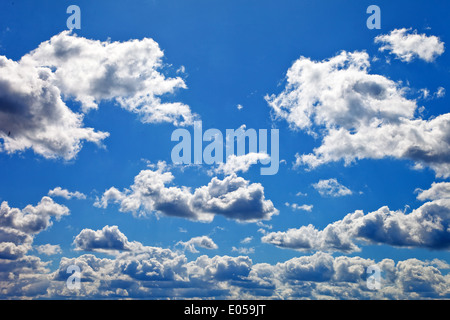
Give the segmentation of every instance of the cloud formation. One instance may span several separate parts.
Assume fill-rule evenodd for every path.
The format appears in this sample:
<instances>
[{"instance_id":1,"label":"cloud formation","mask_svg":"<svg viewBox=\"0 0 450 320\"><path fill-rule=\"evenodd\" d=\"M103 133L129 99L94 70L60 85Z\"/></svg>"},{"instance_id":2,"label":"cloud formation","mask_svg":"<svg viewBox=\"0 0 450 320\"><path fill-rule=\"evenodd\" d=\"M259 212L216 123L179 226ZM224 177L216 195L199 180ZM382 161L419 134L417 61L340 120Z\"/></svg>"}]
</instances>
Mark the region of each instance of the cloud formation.
<instances>
[{"instance_id":1,"label":"cloud formation","mask_svg":"<svg viewBox=\"0 0 450 320\"><path fill-rule=\"evenodd\" d=\"M194 237L189 240L185 242L181 241L178 242L177 245L181 246L186 250L190 251L192 253L196 253L200 252L195 248L201 248L211 250L218 249L217 245L210 237L206 236L201 236L197 237Z\"/></svg>"},{"instance_id":2,"label":"cloud formation","mask_svg":"<svg viewBox=\"0 0 450 320\"><path fill-rule=\"evenodd\" d=\"M0 55L0 139L4 140L0 145L0 151L12 153L31 148L36 153L48 158L63 158L67 160L73 159L81 149L84 141L100 144L110 133L97 131L83 126L84 115L73 111L65 103L65 99L73 99L79 102L83 113L97 108L101 101L112 101L128 111L138 114L142 122L147 123L171 122L175 125L190 125L195 117L187 105L177 102L163 102L161 97L172 94L179 88L187 88L182 78L168 78L161 74L163 53L156 42L151 39L131 40L125 42L97 41L79 37L69 31L64 31L42 43L36 49L22 57L18 63Z\"/></svg>"},{"instance_id":3,"label":"cloud formation","mask_svg":"<svg viewBox=\"0 0 450 320\"><path fill-rule=\"evenodd\" d=\"M147 246L135 241L131 241L115 226L106 226L102 229L95 231L88 229L83 230L76 238L88 240L80 243L94 251L101 248L107 250L127 247L131 244L132 250L120 250L109 258L100 258L93 254L85 254L72 258L62 257L57 270L51 272L39 258L31 256L24 256L11 261L0 257L0 283L2 287L0 297L19 298L130 298L134 299L147 298L165 298L268 299L296 299L301 298L324 299L334 298L349 299L366 299L449 298L450 279L444 270L450 267L442 260L424 261L413 259L395 262L389 258L377 262L371 259L344 256L334 257L330 254L322 252L293 258L276 264L255 263L247 256L200 256L190 262L182 252L157 247ZM366 284L367 268L375 265L383 271L380 290L369 290ZM81 286L79 290L71 290L65 285L68 277L67 268L72 265L77 265L81 271ZM232 251L244 251L235 247ZM246 253L253 253L252 247Z\"/></svg>"},{"instance_id":4,"label":"cloud formation","mask_svg":"<svg viewBox=\"0 0 450 320\"><path fill-rule=\"evenodd\" d=\"M117 226L105 226L103 229L95 231L91 229L83 229L75 238L73 242L76 250L105 252L112 253L119 251L130 251L139 249L141 246L140 244L135 242L133 243L128 241L127 237L121 232Z\"/></svg>"},{"instance_id":5,"label":"cloud formation","mask_svg":"<svg viewBox=\"0 0 450 320\"><path fill-rule=\"evenodd\" d=\"M352 191L343 185L338 182L335 178L325 180L321 180L313 185L313 186L319 193L319 194L323 196L338 197L349 195L351 195Z\"/></svg>"},{"instance_id":6,"label":"cloud formation","mask_svg":"<svg viewBox=\"0 0 450 320\"><path fill-rule=\"evenodd\" d=\"M450 176L450 114L443 114L428 120L416 117L417 109L416 101L405 98L405 89L401 85L381 75L369 73L370 62L368 54L364 52L348 52L344 51L334 57L321 61L315 61L301 56L287 71L287 83L283 92L278 95L265 96L276 117L286 120L292 128L302 130L316 137L321 137L321 144L310 154L296 155L296 166L304 166L311 169L327 163L343 160L347 166L358 159L380 159L384 158L407 159L414 161L417 169L427 166L434 170L437 176L446 177Z\"/></svg>"},{"instance_id":7,"label":"cloud formation","mask_svg":"<svg viewBox=\"0 0 450 320\"><path fill-rule=\"evenodd\" d=\"M270 156L265 153L259 153L251 152L246 154L238 156L234 155L230 155L227 159L225 163L220 163L215 171L215 172L219 173L223 173L227 175L234 173L238 173L239 171L246 172L248 171L251 165L258 163L258 161L265 161L270 160Z\"/></svg>"},{"instance_id":8,"label":"cloud formation","mask_svg":"<svg viewBox=\"0 0 450 320\"><path fill-rule=\"evenodd\" d=\"M322 230L318 230L312 225L289 229L283 232L270 232L262 237L263 242L272 244L282 248L287 248L304 251L334 251L349 252L360 251L357 242L392 245L398 247L412 247L439 250L450 250L450 194L447 189L448 183L434 185L428 190L423 191L419 194L418 199L433 199L407 214L400 210L394 211L385 206L375 211L365 214L361 209L349 214L342 219L328 225Z\"/></svg>"},{"instance_id":9,"label":"cloud formation","mask_svg":"<svg viewBox=\"0 0 450 320\"><path fill-rule=\"evenodd\" d=\"M208 222L212 221L215 215L220 215L243 222L254 222L260 220L267 220L279 212L270 200L265 200L264 189L260 183L252 183L234 174L227 176L222 180L215 177L205 186L199 187L193 192L186 187L165 186L173 182L174 175L168 171L165 163L159 163L157 170L143 170L134 178L134 184L122 192L113 187L105 191L101 199L96 202L96 206L106 208L109 203L118 203L122 212L131 212L138 215L146 215L154 213Z\"/></svg>"},{"instance_id":10,"label":"cloud formation","mask_svg":"<svg viewBox=\"0 0 450 320\"><path fill-rule=\"evenodd\" d=\"M4 298L14 296L18 297L35 296L46 294L47 290L50 285L48 263L43 261L38 257L26 254L33 249L33 241L35 236L39 233L49 228L53 223L53 219L58 221L64 216L69 214L68 208L62 205L55 203L51 198L44 196L36 206L28 205L24 209L11 208L6 201L1 202L0 209L0 296ZM46 244L34 247L38 253L48 255L57 254L61 252L59 245Z\"/></svg>"},{"instance_id":11,"label":"cloud formation","mask_svg":"<svg viewBox=\"0 0 450 320\"><path fill-rule=\"evenodd\" d=\"M424 34L418 34L417 30L411 31L412 29L403 28L392 30L388 35L380 35L375 38L375 43L378 43L382 45L379 49L379 51L387 51L394 55L399 59L406 62L410 62L415 58L419 58L427 62L432 62L439 56L443 54L444 50L444 44L437 36L428 36Z\"/></svg>"},{"instance_id":12,"label":"cloud formation","mask_svg":"<svg viewBox=\"0 0 450 320\"><path fill-rule=\"evenodd\" d=\"M49 68L35 66L24 61L16 62L0 55L0 151L12 153L32 148L34 152L48 158L55 158L60 157L68 160L74 158L81 148L84 141L92 142L99 145L109 134L105 132L99 132L83 126L83 115L72 111L62 100L60 89L53 84L51 80L54 75Z\"/></svg>"},{"instance_id":13,"label":"cloud formation","mask_svg":"<svg viewBox=\"0 0 450 320\"><path fill-rule=\"evenodd\" d=\"M71 192L66 189L62 189L61 187L57 187L49 191L48 194L51 197L62 197L68 200L73 199L71 198L82 199L86 199L86 195L78 191Z\"/></svg>"}]
</instances>

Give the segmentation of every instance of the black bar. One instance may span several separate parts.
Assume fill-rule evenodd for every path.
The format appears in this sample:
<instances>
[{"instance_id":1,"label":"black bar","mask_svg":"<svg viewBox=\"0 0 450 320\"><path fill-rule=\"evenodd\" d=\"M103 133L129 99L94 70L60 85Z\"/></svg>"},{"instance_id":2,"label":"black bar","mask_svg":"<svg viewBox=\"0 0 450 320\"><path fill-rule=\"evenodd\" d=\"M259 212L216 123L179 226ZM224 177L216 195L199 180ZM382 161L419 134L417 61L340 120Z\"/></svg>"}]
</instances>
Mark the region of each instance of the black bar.
<instances>
[{"instance_id":1,"label":"black bar","mask_svg":"<svg viewBox=\"0 0 450 320\"><path fill-rule=\"evenodd\" d=\"M368 316L372 317L377 316L385 318L394 316L416 315L431 308L436 315L440 307L445 315L450 305L450 300L406 301L354 301L315 300L311 301L299 300L186 300L81 300L74 301L61 300L35 300L31 301L0 301L0 307L3 313L11 309L12 312L23 311L34 313L48 314L60 310L68 315L104 316L109 315L116 316L120 313L130 314L130 316L141 315L148 319L156 318L166 320L173 319L274 319L282 317L294 317L300 319L305 319L312 316L321 318L329 314L333 316L341 315L359 318Z\"/></svg>"}]
</instances>

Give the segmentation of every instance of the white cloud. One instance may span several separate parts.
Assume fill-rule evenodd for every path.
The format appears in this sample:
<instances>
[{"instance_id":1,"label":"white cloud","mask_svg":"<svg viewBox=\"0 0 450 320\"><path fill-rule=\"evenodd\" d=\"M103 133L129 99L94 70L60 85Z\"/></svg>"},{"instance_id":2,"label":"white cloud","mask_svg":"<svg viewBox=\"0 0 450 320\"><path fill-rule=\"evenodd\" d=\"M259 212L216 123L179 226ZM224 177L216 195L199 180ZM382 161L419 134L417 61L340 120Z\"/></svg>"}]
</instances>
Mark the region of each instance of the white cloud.
<instances>
[{"instance_id":1,"label":"white cloud","mask_svg":"<svg viewBox=\"0 0 450 320\"><path fill-rule=\"evenodd\" d=\"M52 273L38 257L26 256L13 260L0 259L0 271L1 298L132 298L168 298L263 299L309 298L314 299L392 299L449 298L450 278L444 274L449 265L442 260L424 261L413 259L396 262L387 258L378 262L370 259L342 256L334 257L330 254L322 252L293 258L276 264L255 263L247 256L230 257L225 255L210 257L203 255L190 262L183 253L162 248L147 246L134 241L129 241L117 228L106 227L98 232L99 240L104 238L105 231L115 230L113 239L120 239L120 243L137 244L138 250L121 251L110 258L100 258L92 254L84 254L78 257L61 258L58 269ZM369 290L366 284L367 268L372 265L377 265L382 271L381 288L377 290ZM75 291L67 289L67 267L76 264L81 270L81 288ZM253 253L253 248L231 248L232 252ZM95 248L111 248L107 241L98 241Z\"/></svg>"},{"instance_id":2,"label":"white cloud","mask_svg":"<svg viewBox=\"0 0 450 320\"><path fill-rule=\"evenodd\" d=\"M77 36L66 30L48 40L42 43L34 50L16 62L0 55L0 139L4 140L0 145L0 151L12 153L31 148L36 153L48 158L63 158L67 160L73 159L81 149L84 141L100 144L110 133L96 131L83 125L84 114L74 112L65 104L64 99L74 99L80 102L83 112L97 108L101 101L113 101L128 111L138 114L142 122L147 123L171 122L175 125L190 125L196 116L191 112L189 106L178 102L162 102L161 97L174 93L177 88L187 88L182 78L167 78L161 73L163 53L156 42L151 39L131 40L124 42L96 41Z\"/></svg>"},{"instance_id":3,"label":"white cloud","mask_svg":"<svg viewBox=\"0 0 450 320\"><path fill-rule=\"evenodd\" d=\"M338 197L349 195L351 195L352 191L343 185L338 182L335 178L331 178L331 179L324 180L320 180L320 181L312 185L319 193L319 194L323 196Z\"/></svg>"},{"instance_id":4,"label":"white cloud","mask_svg":"<svg viewBox=\"0 0 450 320\"><path fill-rule=\"evenodd\" d=\"M48 195L52 197L62 197L69 200L70 199L74 198L79 199L86 199L86 195L78 191L72 192L71 192L66 189L62 189L61 187L56 187L55 189L49 190Z\"/></svg>"},{"instance_id":5,"label":"white cloud","mask_svg":"<svg viewBox=\"0 0 450 320\"><path fill-rule=\"evenodd\" d=\"M6 201L2 201L0 208L0 225L4 228L11 228L30 234L36 234L50 227L54 223L50 220L53 216L56 220L61 220L61 217L69 214L69 209L62 205L55 203L51 198L44 196L36 206L28 205L23 209L21 210L17 208L11 208Z\"/></svg>"},{"instance_id":6,"label":"white cloud","mask_svg":"<svg viewBox=\"0 0 450 320\"><path fill-rule=\"evenodd\" d=\"M176 244L181 246L186 250L190 251L192 253L198 253L197 247L210 250L217 249L218 249L218 247L210 237L206 236L201 236L197 237L194 237L187 241L186 242L180 241Z\"/></svg>"},{"instance_id":7,"label":"white cloud","mask_svg":"<svg viewBox=\"0 0 450 320\"><path fill-rule=\"evenodd\" d=\"M420 201L431 200L446 199L450 199L450 182L438 182L440 183L433 182L431 188L427 189L428 190L416 189L416 190L419 194L418 193L417 199L422 200Z\"/></svg>"},{"instance_id":8,"label":"white cloud","mask_svg":"<svg viewBox=\"0 0 450 320\"><path fill-rule=\"evenodd\" d=\"M11 208L6 201L2 202L0 209L0 295L3 298L8 297L21 296L21 297L42 295L47 293L47 289L50 285L49 274L50 270L47 268L48 262L44 262L38 257L26 254L34 247L32 245L35 235L49 228L52 224L52 219L58 220L63 216L69 214L69 210L64 206L58 204L48 197L43 197L37 206L28 205L23 209ZM46 255L60 253L59 245L48 245L34 246L39 253Z\"/></svg>"},{"instance_id":9,"label":"white cloud","mask_svg":"<svg viewBox=\"0 0 450 320\"><path fill-rule=\"evenodd\" d=\"M110 134L103 132L98 132L91 128L83 127L83 115L74 112L63 102L59 88L52 84L53 73L47 68L34 66L22 61L16 62L0 55L0 139L4 139L0 146L0 151L12 153L32 148L34 152L48 158L61 157L68 160L74 158L81 148L83 141L93 142L99 145Z\"/></svg>"},{"instance_id":10,"label":"white cloud","mask_svg":"<svg viewBox=\"0 0 450 320\"><path fill-rule=\"evenodd\" d=\"M253 254L255 251L256 250L252 247L249 248L245 247L238 247L232 246L232 252L236 252L240 254L246 254L244 255Z\"/></svg>"},{"instance_id":11,"label":"white cloud","mask_svg":"<svg viewBox=\"0 0 450 320\"><path fill-rule=\"evenodd\" d=\"M253 236L248 236L250 237L246 237L240 241L241 244L245 244L249 243L253 240Z\"/></svg>"},{"instance_id":12,"label":"white cloud","mask_svg":"<svg viewBox=\"0 0 450 320\"><path fill-rule=\"evenodd\" d=\"M285 205L293 209L294 210L301 210L311 212L313 208L313 205L305 205L307 204L300 205L296 203L290 203L286 202Z\"/></svg>"},{"instance_id":13,"label":"white cloud","mask_svg":"<svg viewBox=\"0 0 450 320\"><path fill-rule=\"evenodd\" d=\"M370 65L369 56L364 52L349 53L344 51L332 58L316 62L304 57L299 58L287 72L287 84L283 92L278 95L265 96L277 117L286 119L292 128L303 130L316 137L322 137L321 144L310 154L296 155L296 166L306 165L310 170L326 163L344 160L346 166L359 159L379 159L383 158L408 159L416 162L416 168L427 166L433 169L437 176L450 177L450 143L448 137L450 133L450 114L443 114L429 120L414 117L418 107L414 100L409 100L404 97L405 89L399 84L383 76L367 73Z\"/></svg>"},{"instance_id":14,"label":"white cloud","mask_svg":"<svg viewBox=\"0 0 450 320\"><path fill-rule=\"evenodd\" d=\"M420 192L418 199L433 199L406 215L402 210L392 211L386 205L375 211L365 214L360 210L348 214L342 219L328 225L322 230L316 229L313 225L303 226L297 229L293 228L283 232L273 232L265 234L262 238L262 242L274 244L279 247L307 251L311 250L351 252L360 250L356 243L360 242L380 244L386 244L399 247L414 247L441 250L446 250L450 248L450 230L448 226L450 222L450 198L447 185L433 184L431 189Z\"/></svg>"},{"instance_id":15,"label":"white cloud","mask_svg":"<svg viewBox=\"0 0 450 320\"><path fill-rule=\"evenodd\" d=\"M440 86L434 94L435 97L440 98L444 97L445 96L445 92L446 92L445 88L441 87Z\"/></svg>"},{"instance_id":16,"label":"white cloud","mask_svg":"<svg viewBox=\"0 0 450 320\"><path fill-rule=\"evenodd\" d=\"M240 110L244 108L241 104L237 104L236 107L239 111Z\"/></svg>"},{"instance_id":17,"label":"white cloud","mask_svg":"<svg viewBox=\"0 0 450 320\"><path fill-rule=\"evenodd\" d=\"M139 115L142 121L147 123L162 122L171 122L177 125L192 124L193 117L188 106L181 103L162 103L160 96L167 94L172 94L177 88L187 88L182 78L167 78L159 71L162 67L163 52L154 40L147 38L140 40L131 40L124 42L97 41L79 37L66 30L48 40L40 44L38 48L22 59L38 66L46 66L55 68L53 82L61 90L64 95L72 97L82 103L83 110L96 109L99 101L108 100L114 100L123 108Z\"/></svg>"},{"instance_id":18,"label":"white cloud","mask_svg":"<svg viewBox=\"0 0 450 320\"><path fill-rule=\"evenodd\" d=\"M45 245L41 245L35 246L34 247L39 254L44 254L48 256L52 255L61 254L62 252L62 251L59 245L43 244Z\"/></svg>"},{"instance_id":19,"label":"white cloud","mask_svg":"<svg viewBox=\"0 0 450 320\"><path fill-rule=\"evenodd\" d=\"M218 214L233 219L244 222L252 222L271 218L271 216L279 213L270 200L265 200L264 189L260 183L250 183L244 179L233 174L226 177L222 180L215 177L205 186L199 187L193 193L188 187L167 187L166 185L172 183L174 176L167 169L164 163L159 163L157 170L142 170L135 178L132 186L122 192L113 187L105 191L101 198L94 205L105 208L111 203L119 203L121 212L131 212L135 214L146 215L153 213L161 214L208 222L213 220L214 216Z\"/></svg>"},{"instance_id":20,"label":"white cloud","mask_svg":"<svg viewBox=\"0 0 450 320\"><path fill-rule=\"evenodd\" d=\"M220 163L215 172L219 173L223 173L227 175L240 172L247 172L251 165L258 163L258 161L262 161L269 160L270 156L265 153L259 153L251 152L246 154L238 156L234 155L231 155L227 158L225 163Z\"/></svg>"},{"instance_id":21,"label":"white cloud","mask_svg":"<svg viewBox=\"0 0 450 320\"><path fill-rule=\"evenodd\" d=\"M119 230L117 226L106 226L100 230L84 229L76 236L73 242L75 246L76 250L116 253L120 251L129 251L141 249L143 246L136 242L129 242L126 236Z\"/></svg>"},{"instance_id":22,"label":"white cloud","mask_svg":"<svg viewBox=\"0 0 450 320\"><path fill-rule=\"evenodd\" d=\"M417 57L428 62L432 62L439 56L443 54L444 50L444 44L437 36L428 36L424 34L417 34L417 30L411 31L411 29L401 28L403 29L396 29L392 31L387 35L380 35L375 38L375 43L380 43L382 46L378 49L381 51L388 51L394 55L399 59L403 61L409 62Z\"/></svg>"}]
</instances>

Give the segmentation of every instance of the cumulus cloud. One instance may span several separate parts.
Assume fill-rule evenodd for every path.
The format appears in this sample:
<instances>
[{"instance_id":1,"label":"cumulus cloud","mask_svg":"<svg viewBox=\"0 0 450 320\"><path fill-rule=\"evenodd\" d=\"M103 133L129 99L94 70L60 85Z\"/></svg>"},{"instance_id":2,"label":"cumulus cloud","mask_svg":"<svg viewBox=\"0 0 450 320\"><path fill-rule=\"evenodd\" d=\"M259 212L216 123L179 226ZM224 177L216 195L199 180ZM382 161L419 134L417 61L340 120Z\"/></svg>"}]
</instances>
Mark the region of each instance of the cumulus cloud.
<instances>
[{"instance_id":1,"label":"cumulus cloud","mask_svg":"<svg viewBox=\"0 0 450 320\"><path fill-rule=\"evenodd\" d=\"M161 74L163 53L156 42L148 38L123 42L97 41L79 37L69 31L64 31L42 43L36 49L22 57L17 63L0 55L0 139L4 140L0 147L0 151L12 153L31 148L36 153L48 158L63 158L67 160L73 159L81 149L84 141L93 142L99 145L110 133L96 131L83 125L84 114L72 111L65 103L65 99L73 99L81 103L81 108L83 112L98 108L98 104L103 101L113 101L121 107L138 115L143 123L171 122L175 125L190 125L195 117L187 105L177 102L163 102L161 97L174 93L177 88L187 88L182 78L168 78Z\"/></svg>"},{"instance_id":2,"label":"cumulus cloud","mask_svg":"<svg viewBox=\"0 0 450 320\"><path fill-rule=\"evenodd\" d=\"M205 186L199 187L193 192L187 187L166 186L173 181L174 177L172 173L168 171L165 163L159 163L156 170L143 170L134 178L134 184L122 192L113 187L105 191L101 199L96 200L95 206L106 208L109 203L119 203L121 212L130 212L140 215L146 215L154 213L208 222L213 220L215 215L222 215L228 218L244 222L251 222L270 219L272 215L279 213L270 200L265 200L264 189L260 183L252 183L234 174L228 176L221 180L215 177Z\"/></svg>"},{"instance_id":3,"label":"cumulus cloud","mask_svg":"<svg viewBox=\"0 0 450 320\"><path fill-rule=\"evenodd\" d=\"M349 195L351 195L352 191L343 185L338 182L335 178L325 180L321 180L313 185L313 186L319 193L319 194L323 196L338 197Z\"/></svg>"},{"instance_id":4,"label":"cumulus cloud","mask_svg":"<svg viewBox=\"0 0 450 320\"><path fill-rule=\"evenodd\" d=\"M215 171L219 173L223 173L228 175L234 173L238 173L239 171L246 172L248 171L251 165L258 163L258 161L265 161L270 159L269 155L265 153L259 153L251 152L244 155L237 156L235 155L230 155L227 159L225 163L220 163Z\"/></svg>"},{"instance_id":5,"label":"cumulus cloud","mask_svg":"<svg viewBox=\"0 0 450 320\"><path fill-rule=\"evenodd\" d=\"M379 49L381 51L388 51L402 61L409 62L415 58L419 58L427 62L432 62L439 56L443 54L444 50L444 44L437 36L428 36L424 34L417 34L417 30L403 28L401 29L396 29L385 35L380 35L375 38L375 43L378 43L382 45Z\"/></svg>"},{"instance_id":6,"label":"cumulus cloud","mask_svg":"<svg viewBox=\"0 0 450 320\"><path fill-rule=\"evenodd\" d=\"M22 59L33 64L55 68L53 82L66 95L72 97L81 103L84 110L96 109L101 100L113 100L124 109L139 114L143 122L153 123L158 122L171 122L175 124L191 124L193 117L188 106L181 103L162 103L160 96L170 94L179 88L187 88L182 78L167 78L159 71L162 67L163 52L154 40L147 38L122 42L98 41L76 36L68 31L64 31L49 40L40 44L38 48L27 55Z\"/></svg>"},{"instance_id":7,"label":"cumulus cloud","mask_svg":"<svg viewBox=\"0 0 450 320\"><path fill-rule=\"evenodd\" d=\"M99 145L109 134L105 132L98 132L91 128L83 127L83 115L74 112L62 101L60 89L51 82L53 75L50 69L43 67L38 67L22 61L16 62L0 55L0 139L4 141L0 145L0 151L12 153L32 148L34 152L48 158L60 157L68 160L74 158L81 148L84 141L92 142Z\"/></svg>"},{"instance_id":8,"label":"cumulus cloud","mask_svg":"<svg viewBox=\"0 0 450 320\"><path fill-rule=\"evenodd\" d=\"M50 227L53 223L51 219L53 217L57 220L61 220L61 217L69 214L69 209L62 205L55 203L50 197L44 196L36 206L28 205L23 209L21 210L17 208L11 208L6 201L3 201L0 207L0 224L2 228L11 228L33 235L38 233Z\"/></svg>"},{"instance_id":9,"label":"cumulus cloud","mask_svg":"<svg viewBox=\"0 0 450 320\"><path fill-rule=\"evenodd\" d=\"M422 191L419 195L418 199L434 199L407 214L400 210L394 211L385 206L375 211L366 214L359 210L346 215L343 219L329 224L322 230L316 229L313 225L303 226L297 229L293 228L283 232L272 232L262 236L262 241L284 248L288 248L305 251L314 250L351 252L360 250L356 242L384 244L400 247L414 247L441 250L450 250L450 197L446 185L434 184L429 190Z\"/></svg>"},{"instance_id":10,"label":"cumulus cloud","mask_svg":"<svg viewBox=\"0 0 450 320\"><path fill-rule=\"evenodd\" d=\"M76 250L91 251L105 252L126 251L136 250L142 247L139 243L135 242L129 242L126 236L119 230L117 226L105 226L103 229L95 231L91 229L83 229L75 238L73 242L75 246Z\"/></svg>"},{"instance_id":11,"label":"cumulus cloud","mask_svg":"<svg viewBox=\"0 0 450 320\"><path fill-rule=\"evenodd\" d=\"M334 57L321 61L314 61L305 57L299 58L287 71L287 83L283 92L278 95L265 96L267 101L273 110L276 117L284 119L295 129L300 129L316 137L322 137L321 144L310 154L296 155L296 166L307 166L310 170L326 163L344 160L346 166L359 159L379 159L383 158L408 159L414 161L417 168L427 166L433 169L437 176L450 177L450 139L450 114L443 114L427 120L416 117L417 109L416 101L405 98L406 88L384 76L369 73L370 62L368 54L364 52L343 52Z\"/></svg>"},{"instance_id":12,"label":"cumulus cloud","mask_svg":"<svg viewBox=\"0 0 450 320\"><path fill-rule=\"evenodd\" d=\"M6 201L2 202L0 208L0 259L16 260L25 257L25 254L31 249L34 236L44 230L50 227L53 223L52 218L59 220L62 216L70 214L68 208L62 205L55 203L50 197L43 197L37 206L28 205L23 209L11 208Z\"/></svg>"},{"instance_id":13,"label":"cumulus cloud","mask_svg":"<svg viewBox=\"0 0 450 320\"><path fill-rule=\"evenodd\" d=\"M418 193L417 199L422 200L420 201L431 200L446 199L450 199L450 182L438 182L440 183L433 182L431 188L427 189L428 190L416 189L416 190L419 194Z\"/></svg>"},{"instance_id":14,"label":"cumulus cloud","mask_svg":"<svg viewBox=\"0 0 450 320\"><path fill-rule=\"evenodd\" d=\"M52 255L61 254L62 252L62 251L59 245L43 244L45 245L41 245L35 246L34 247L39 254L44 254L48 256Z\"/></svg>"},{"instance_id":15,"label":"cumulus cloud","mask_svg":"<svg viewBox=\"0 0 450 320\"><path fill-rule=\"evenodd\" d=\"M371 259L344 256L334 257L330 253L318 252L312 255L302 256L274 264L262 263L255 263L247 256L232 257L227 255L210 257L203 255L190 262L182 252L157 247L147 246L134 241L130 241L115 227L106 227L100 230L94 231L97 241L92 242L91 249L125 247L130 243L139 244L138 250L122 250L110 258L100 258L92 254L84 254L78 257L62 257L57 270L51 272L39 258L26 256L13 260L0 259L0 297L5 298L135 298L174 298L259 299L263 298L282 299L302 298L319 299L339 298L344 299L366 299L449 298L450 279L442 270L448 269L448 264L441 260L423 261L412 259L396 262L387 258L378 262ZM377 290L369 290L366 285L367 267L375 265L382 270L381 288ZM68 275L67 270L70 265L76 265L80 268L81 286L79 290L69 290L66 285ZM119 245L102 240L108 232L114 234L113 239L119 239ZM234 248L234 252L244 252L239 248ZM252 248L248 248L246 255L252 253ZM78 235L87 236L84 230ZM90 232L88 239L94 238Z\"/></svg>"},{"instance_id":16,"label":"cumulus cloud","mask_svg":"<svg viewBox=\"0 0 450 320\"><path fill-rule=\"evenodd\" d=\"M192 253L196 253L200 252L195 248L201 248L211 250L218 249L217 245L210 237L206 236L201 236L197 237L194 237L187 241L186 242L180 241L176 244L178 245L191 252Z\"/></svg>"},{"instance_id":17,"label":"cumulus cloud","mask_svg":"<svg viewBox=\"0 0 450 320\"><path fill-rule=\"evenodd\" d=\"M35 296L46 293L50 284L49 275L50 270L47 267L48 263L43 261L38 257L27 254L33 247L34 236L52 226L52 219L59 220L61 217L69 214L69 210L64 206L58 204L48 197L43 197L36 206L28 205L21 210L17 208L11 208L6 201L2 202L0 210L0 296L4 298L14 296ZM48 244L34 247L40 253L45 255L60 253L60 249L58 245L50 245Z\"/></svg>"},{"instance_id":18,"label":"cumulus cloud","mask_svg":"<svg viewBox=\"0 0 450 320\"><path fill-rule=\"evenodd\" d=\"M69 200L70 199L74 198L79 199L86 199L86 195L78 191L71 192L66 189L62 189L61 187L56 187L55 189L49 190L48 195L52 197L62 197Z\"/></svg>"}]
</instances>

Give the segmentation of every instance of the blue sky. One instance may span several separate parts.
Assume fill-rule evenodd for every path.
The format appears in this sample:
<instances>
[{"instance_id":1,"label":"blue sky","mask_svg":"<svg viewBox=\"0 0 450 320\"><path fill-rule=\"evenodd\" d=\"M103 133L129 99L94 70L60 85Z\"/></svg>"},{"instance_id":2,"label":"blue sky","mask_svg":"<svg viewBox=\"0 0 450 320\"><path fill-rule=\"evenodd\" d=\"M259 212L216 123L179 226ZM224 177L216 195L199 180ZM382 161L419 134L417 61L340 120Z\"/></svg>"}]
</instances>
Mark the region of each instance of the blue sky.
<instances>
[{"instance_id":1,"label":"blue sky","mask_svg":"<svg viewBox=\"0 0 450 320\"><path fill-rule=\"evenodd\" d=\"M354 298L449 297L449 223L450 171L448 97L450 63L447 52L448 26L442 14L450 9L444 1L343 1L132 1L76 1L81 8L81 29L66 34L67 6L75 3L64 1L3 1L0 5L0 55L11 60L1 69L0 104L0 202L7 202L1 227L26 234L22 224L4 218L16 207L26 216L28 204L35 207L47 195L58 205L44 226L26 242L6 241L23 253L0 256L1 298L97 297L178 298L195 296L213 298L253 297L292 298L349 297L325 293L329 285L345 290L366 283L365 267L378 263L386 277L383 289L375 292L362 288ZM145 111L137 114L128 107L141 92L124 92L111 81L95 92L95 77L102 75L86 69L79 74L70 67L96 62L100 71L105 61L120 68L123 59L132 58L137 69L142 55L133 56L137 48L111 62L114 51L78 58L96 42L125 43L152 38L161 52L161 65L147 64L133 80L145 79L150 67L164 79L147 87L158 100L151 108L170 103L182 103L203 122L203 128L234 129L241 127L280 130L280 167L277 175L260 176L260 164L253 165L245 172L237 172L231 179L245 179L247 187L262 190L263 196L245 203L244 211L257 202L273 206L275 213L260 221L244 222L217 211L208 223L185 217L176 217L158 206L163 194L141 196L139 210L124 210L125 203L106 194L114 186L121 197L134 202L132 191L135 178L144 171L158 172L157 161L164 161L168 167L161 170L174 176L163 191L172 186L188 197L215 178L223 181L228 178L210 166L173 166L171 133L180 126L192 131L192 122L183 127L171 120L144 121ZM140 267L156 259L169 270L167 257L138 258L150 248L168 249L175 257L186 260L184 273L176 273L185 281L162 293L137 275L117 270L104 289L71 291L64 287L66 261L86 267L80 277L100 284L101 273L89 273L88 256L92 254L116 266L136 258ZM27 54L36 70L44 69L54 78L42 80L47 90L60 90L62 107L45 100L47 111L27 122L30 102L38 113L41 98L21 105L23 95L36 87L11 80L30 72L22 58ZM357 54L371 66L354 75L348 65L327 69L321 67L344 51ZM59 39L80 40L80 51L60 59L42 46L54 36L50 48ZM349 230L339 224L337 240L349 240L358 249L349 251L316 233L345 218L351 219ZM346 166L343 156L311 167L305 162L296 166L296 155L330 156L339 143L344 153L355 160ZM37 289L27 291L17 276L30 257L38 257L40 267L30 276ZM368 30L366 8L373 3L381 7L381 29ZM348 281L336 268L340 255L358 268L357 280ZM337 128L361 138L350 147L343 142L324 144ZM386 205L390 212L379 225L349 214L361 209L366 218ZM80 147L70 157L60 147L72 132L91 138L76 138ZM324 80L315 84L304 80L309 68L287 75L296 63L308 65ZM363 81L373 81L385 95L381 97L355 89ZM359 124L358 111L364 116L369 108L378 108L378 100L386 103L388 109L371 114L367 123ZM322 122L309 113L312 126L297 117L303 110L303 104L326 118ZM66 198L48 193L56 187L85 195L85 199ZM153 88L169 79L178 79L186 86L174 86L159 94ZM202 236L215 246L196 243L194 253L181 244ZM33 139L53 121L59 125L44 140ZM217 270L207 281L196 273L196 266ZM80 100L87 95L93 96L98 107L86 110ZM81 116L83 124L67 128L63 117ZM281 273L289 263L300 265L292 279ZM48 244L59 247L56 253L47 256L36 248ZM332 264L332 277L320 271L322 261ZM419 229L430 221L442 227L440 231ZM268 264L277 280L266 278L261 269ZM102 242L106 226L118 226L107 235L115 239ZM209 291L197 283L199 278L221 291ZM113 277L128 282L128 287L114 288ZM336 188L329 196L321 186L336 182ZM405 271L416 268L423 276L420 281ZM437 273L444 281L438 285L426 276ZM307 247L299 242L302 235L315 240ZM110 135L101 137L85 131L87 127ZM346 80L351 90L335 94ZM345 98L352 94L362 98L355 104ZM295 209L291 205L312 205L309 210ZM299 96L299 101L282 100L290 94ZM421 54L421 46L434 53L431 57ZM323 279L303 270L317 269ZM348 109L332 113L342 102ZM175 289L188 286L196 294ZM201 261L203 254L210 259L207 267ZM338 79L328 91L328 79ZM368 123L375 119L381 123L375 128ZM21 83L21 94L11 83ZM227 271L220 275L219 260ZM419 41L410 47L404 39ZM88 237L97 231L97 243ZM393 260L395 272L385 266ZM395 235L395 222L403 232ZM389 272L395 273L394 280L387 280ZM152 54L159 50L147 43ZM120 83L120 71L112 79ZM313 153L322 146L325 154ZM287 112L277 114L277 105ZM404 37L394 38L395 29ZM59 205L71 212L62 214ZM299 231L294 235L287 232L291 228ZM39 148L51 148L44 155ZM130 98L122 105L119 98ZM354 56L344 57L350 64ZM368 151L370 145L382 146ZM308 104L309 94L315 102ZM54 142L58 147L47 147Z\"/></svg>"}]
</instances>

